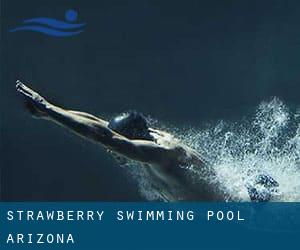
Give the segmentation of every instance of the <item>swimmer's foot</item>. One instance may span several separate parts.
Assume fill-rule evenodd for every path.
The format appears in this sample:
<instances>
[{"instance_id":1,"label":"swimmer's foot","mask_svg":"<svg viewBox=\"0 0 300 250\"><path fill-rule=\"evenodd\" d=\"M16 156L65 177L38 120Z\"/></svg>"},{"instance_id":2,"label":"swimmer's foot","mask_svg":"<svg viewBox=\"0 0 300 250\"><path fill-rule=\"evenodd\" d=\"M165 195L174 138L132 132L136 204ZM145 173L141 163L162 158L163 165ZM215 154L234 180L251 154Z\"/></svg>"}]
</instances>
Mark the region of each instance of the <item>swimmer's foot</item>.
<instances>
[{"instance_id":1,"label":"swimmer's foot","mask_svg":"<svg viewBox=\"0 0 300 250\"><path fill-rule=\"evenodd\" d=\"M39 118L47 116L45 110L48 103L47 102L44 98L34 91L21 82L22 81L17 80L16 83L16 89L25 99L25 105L28 110L35 118Z\"/></svg>"}]
</instances>

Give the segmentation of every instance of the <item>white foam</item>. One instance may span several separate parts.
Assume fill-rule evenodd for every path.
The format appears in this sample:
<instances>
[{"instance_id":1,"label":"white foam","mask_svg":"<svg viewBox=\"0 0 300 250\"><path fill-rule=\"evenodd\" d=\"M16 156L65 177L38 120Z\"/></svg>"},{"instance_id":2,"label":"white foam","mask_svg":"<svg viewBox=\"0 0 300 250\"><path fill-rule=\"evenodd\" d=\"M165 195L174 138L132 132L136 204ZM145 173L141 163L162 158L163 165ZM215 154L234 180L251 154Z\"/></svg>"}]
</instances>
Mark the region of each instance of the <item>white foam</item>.
<instances>
[{"instance_id":1,"label":"white foam","mask_svg":"<svg viewBox=\"0 0 300 250\"><path fill-rule=\"evenodd\" d=\"M203 130L192 129L184 130L176 129L176 136L180 138L186 144L200 152L203 156L216 169L218 180L221 183L220 190L224 192L232 199L239 201L249 199L245 184L251 180L258 173L267 173L280 183L279 194L274 200L283 201L300 201L300 169L299 165L300 153L300 117L299 112L292 113L282 101L277 98L273 98L272 100L263 102L259 105L254 115L246 119L241 119L241 122L234 122L220 121ZM137 181L141 192L149 200L157 199L160 193L151 183L151 178L142 168L132 166L130 172ZM197 172L191 168L192 173L197 180Z\"/></svg>"}]
</instances>

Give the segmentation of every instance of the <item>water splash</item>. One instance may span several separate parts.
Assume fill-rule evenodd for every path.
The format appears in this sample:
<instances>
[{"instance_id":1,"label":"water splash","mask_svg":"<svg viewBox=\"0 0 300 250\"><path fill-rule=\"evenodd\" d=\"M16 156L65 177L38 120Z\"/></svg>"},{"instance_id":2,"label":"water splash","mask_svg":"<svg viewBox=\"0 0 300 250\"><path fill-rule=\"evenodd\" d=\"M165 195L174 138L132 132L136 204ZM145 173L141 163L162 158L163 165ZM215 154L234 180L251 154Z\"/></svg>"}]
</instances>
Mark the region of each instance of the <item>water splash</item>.
<instances>
[{"instance_id":1,"label":"water splash","mask_svg":"<svg viewBox=\"0 0 300 250\"><path fill-rule=\"evenodd\" d=\"M279 98L274 98L269 101L262 102L258 107L253 115L238 122L231 122L221 121L215 124L208 125L206 129L199 130L195 129L183 130L177 129L172 132L186 144L200 152L206 160L215 168L220 186L220 190L227 194L228 198L238 201L249 201L249 197L245 185L253 180L254 177L261 173L267 173L280 183L279 194L273 198L277 201L300 201L300 111L292 112ZM161 198L161 191L151 184L151 178L145 170L145 168L137 167L129 163L131 175L137 180L141 192L146 198L151 200ZM190 168L191 174L197 180L198 177L203 178L198 172Z\"/></svg>"}]
</instances>

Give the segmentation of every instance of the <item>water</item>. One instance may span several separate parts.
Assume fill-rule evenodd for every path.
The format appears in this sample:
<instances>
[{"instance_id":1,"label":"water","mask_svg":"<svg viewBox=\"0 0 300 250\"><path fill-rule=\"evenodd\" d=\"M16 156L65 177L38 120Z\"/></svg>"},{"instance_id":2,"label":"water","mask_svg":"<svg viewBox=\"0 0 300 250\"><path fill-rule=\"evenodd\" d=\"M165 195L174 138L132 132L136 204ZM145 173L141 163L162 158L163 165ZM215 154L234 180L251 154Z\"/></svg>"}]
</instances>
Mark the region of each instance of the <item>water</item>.
<instances>
[{"instance_id":1,"label":"water","mask_svg":"<svg viewBox=\"0 0 300 250\"><path fill-rule=\"evenodd\" d=\"M200 152L206 161L213 166L217 174L217 178L219 183L219 190L225 194L229 199L239 201L249 201L249 197L245 185L254 180L252 179L260 173L267 173L280 183L279 193L273 197L273 201L300 201L300 166L299 162L300 158L300 110L292 110L278 98L275 98L261 103L253 114L244 118L237 122L220 121L215 123L208 124L205 129L168 129L186 144ZM151 181L151 177L147 172L146 168L142 168L136 163L129 163L130 174L137 182L141 193L146 199L151 200L164 199L160 187L156 187ZM216 181L211 177L202 175L198 168L194 166L188 167L194 182L198 179L204 178L208 181Z\"/></svg>"}]
</instances>

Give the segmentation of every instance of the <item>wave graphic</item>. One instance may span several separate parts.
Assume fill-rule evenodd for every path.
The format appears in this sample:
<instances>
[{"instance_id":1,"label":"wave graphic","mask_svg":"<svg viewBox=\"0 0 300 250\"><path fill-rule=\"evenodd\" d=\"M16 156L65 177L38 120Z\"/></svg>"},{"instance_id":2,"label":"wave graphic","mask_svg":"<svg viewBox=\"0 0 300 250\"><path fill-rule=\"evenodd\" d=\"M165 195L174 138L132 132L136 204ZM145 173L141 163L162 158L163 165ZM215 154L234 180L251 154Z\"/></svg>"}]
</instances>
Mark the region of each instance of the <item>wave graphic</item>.
<instances>
[{"instance_id":1,"label":"wave graphic","mask_svg":"<svg viewBox=\"0 0 300 250\"><path fill-rule=\"evenodd\" d=\"M235 122L225 121L219 121L212 124L206 124L204 129L188 129L172 128L166 129L174 134L186 144L195 149L213 166L217 174L220 192L223 192L230 200L239 201L249 201L249 196L245 185L250 182L260 173L266 173L273 177L279 184L279 194L272 198L275 201L300 201L300 108L289 107L277 97L270 100L262 102L251 115ZM137 182L141 193L146 199L153 200L162 199L163 195L160 189L152 185L151 178L144 168L136 164L129 164L130 170L130 174ZM216 183L216 180L208 176L204 177L198 168L191 166L188 170L192 181L201 183L203 179L209 182ZM165 125L161 127L165 130Z\"/></svg>"},{"instance_id":2,"label":"wave graphic","mask_svg":"<svg viewBox=\"0 0 300 250\"><path fill-rule=\"evenodd\" d=\"M63 21L58 20L49 18L39 17L41 18L36 18L25 20L24 19L23 23L35 23L40 24L47 25L52 28L63 29L73 29L82 27L86 24L84 23L74 24L65 22Z\"/></svg>"},{"instance_id":3,"label":"wave graphic","mask_svg":"<svg viewBox=\"0 0 300 250\"><path fill-rule=\"evenodd\" d=\"M66 21L63 21L51 18L41 17L24 20L23 23L25 25L11 29L10 32L25 31L32 31L41 33L52 36L58 37L62 37L73 36L78 34L84 31L82 28L87 24L83 23L71 23L77 20L77 12L73 10L67 10L65 14L65 17Z\"/></svg>"},{"instance_id":4,"label":"wave graphic","mask_svg":"<svg viewBox=\"0 0 300 250\"><path fill-rule=\"evenodd\" d=\"M84 31L82 30L70 32L56 30L41 26L37 26L31 25L33 26L25 26L16 28L10 31L12 32L25 30L38 32L46 34L51 36L62 37L71 36L76 35Z\"/></svg>"}]
</instances>

